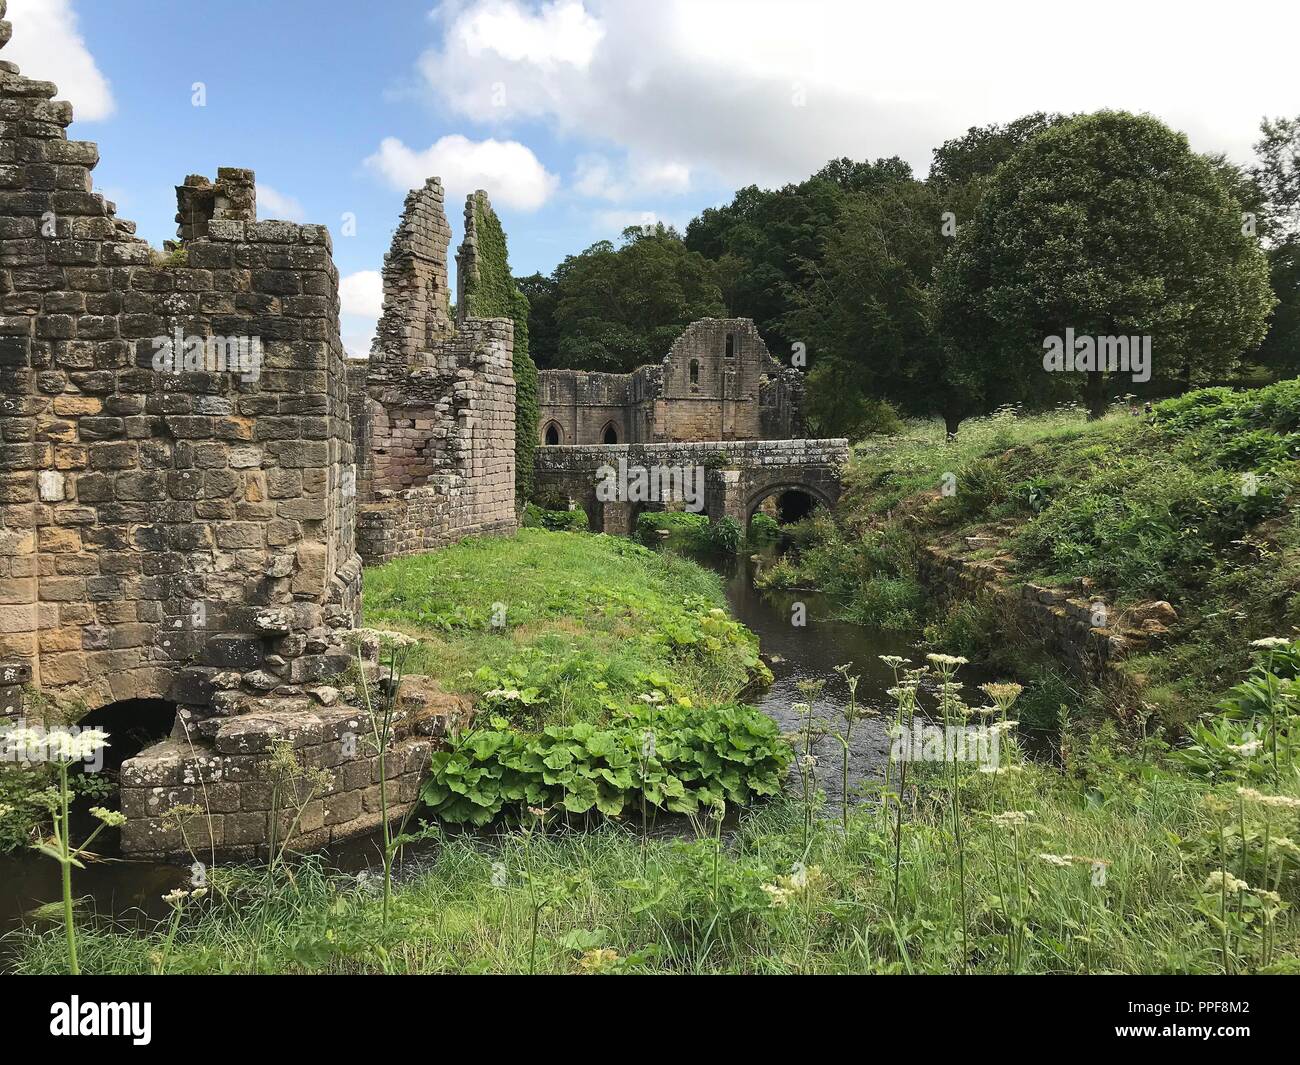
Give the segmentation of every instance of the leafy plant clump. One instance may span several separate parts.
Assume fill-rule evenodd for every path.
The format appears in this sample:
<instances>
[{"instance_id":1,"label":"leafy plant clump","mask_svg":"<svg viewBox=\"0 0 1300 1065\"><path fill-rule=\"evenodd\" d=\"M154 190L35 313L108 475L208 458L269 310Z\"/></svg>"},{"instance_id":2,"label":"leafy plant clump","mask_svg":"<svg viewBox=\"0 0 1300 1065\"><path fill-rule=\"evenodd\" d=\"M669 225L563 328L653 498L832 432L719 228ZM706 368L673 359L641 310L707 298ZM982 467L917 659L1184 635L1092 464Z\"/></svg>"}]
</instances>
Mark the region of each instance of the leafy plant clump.
<instances>
[{"instance_id":1,"label":"leafy plant clump","mask_svg":"<svg viewBox=\"0 0 1300 1065\"><path fill-rule=\"evenodd\" d=\"M507 811L521 812L525 807L562 810L571 815L596 811L611 818L642 809L642 799L656 810L690 814L725 803L745 805L758 798L777 794L792 755L773 720L755 708L739 704L699 707L679 704L649 707L601 728L585 722L549 726L537 733L512 730L504 718L493 718L490 728L475 730L461 738L452 750L436 753L421 797L444 822L485 824Z\"/></svg>"}]
</instances>

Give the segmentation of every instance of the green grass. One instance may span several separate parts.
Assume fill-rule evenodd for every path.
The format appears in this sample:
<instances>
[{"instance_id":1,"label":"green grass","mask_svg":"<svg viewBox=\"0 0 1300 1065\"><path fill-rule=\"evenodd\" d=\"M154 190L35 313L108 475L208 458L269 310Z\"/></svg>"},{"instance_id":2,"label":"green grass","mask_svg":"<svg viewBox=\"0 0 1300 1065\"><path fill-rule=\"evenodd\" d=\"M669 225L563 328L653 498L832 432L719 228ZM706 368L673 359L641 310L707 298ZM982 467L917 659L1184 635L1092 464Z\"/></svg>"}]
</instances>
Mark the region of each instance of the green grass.
<instances>
[{"instance_id":1,"label":"green grass","mask_svg":"<svg viewBox=\"0 0 1300 1065\"><path fill-rule=\"evenodd\" d=\"M892 899L892 826L873 803L854 812L845 836L835 820L816 819L810 850L804 854L800 805L782 801L744 816L737 833L724 835L717 861L711 825L681 841L652 839L645 851L636 832L612 823L591 832L538 831L488 838L453 836L401 877L389 930L384 932L373 887L350 877L330 877L312 859L269 884L261 871L216 870L209 898L189 905L169 947L166 927L82 930L82 967L89 973L358 973L539 972L784 973L952 973L964 967L951 879L956 873L940 773L924 779L902 830L899 903ZM970 775L962 786L967 823L965 854L971 931L963 960L969 973L1221 973L1226 963L1205 878L1219 867L1216 823L1201 800L1204 785L1111 752L1098 764L1082 751L1072 775L1034 764L1007 776ZM24 937L17 968L24 973L61 972L62 942L52 930ZM1270 971L1300 970L1296 919L1289 909L1277 917ZM1259 971L1262 948L1257 921L1228 942L1227 965L1234 971ZM1037 857L1041 853L1105 860L1105 884L1093 887L1089 860L1061 869ZM1032 808L1028 826L1013 830L996 825L991 813ZM806 888L788 892L798 862L808 870ZM530 947L534 905L540 918L536 955ZM1007 931L1019 927L1022 946L1013 953ZM1010 902L1018 876L1023 912Z\"/></svg>"},{"instance_id":2,"label":"green grass","mask_svg":"<svg viewBox=\"0 0 1300 1065\"><path fill-rule=\"evenodd\" d=\"M904 628L926 625L936 644L996 650L976 615L960 604L937 616L919 589L917 559L927 543L955 548L971 559L1001 558L1011 578L1075 588L1082 579L1116 611L1150 600L1170 601L1180 617L1163 644L1125 666L1135 687L1169 722L1180 723L1207 711L1247 667L1246 646L1251 639L1293 631L1300 623L1300 508L1292 498L1300 473L1300 381L1286 381L1250 393L1207 388L1157 405L1154 418L1117 412L1091 423L1073 409L1026 417L1005 413L964 422L956 439L948 440L939 422L909 423L898 433L856 447L837 523L815 524L799 546L798 562L778 574L784 582L819 586L836 599L841 617Z\"/></svg>"},{"instance_id":3,"label":"green grass","mask_svg":"<svg viewBox=\"0 0 1300 1065\"><path fill-rule=\"evenodd\" d=\"M447 689L474 696L503 688L531 693L524 710L530 724L599 723L653 691L699 704L729 701L762 667L757 658L757 640L739 624L710 613L726 606L719 577L684 559L656 553L623 538L523 529L513 538L472 538L439 552L402 559L366 572L364 594L366 624L404 631L422 640L407 659L406 672L434 675Z\"/></svg>"}]
</instances>

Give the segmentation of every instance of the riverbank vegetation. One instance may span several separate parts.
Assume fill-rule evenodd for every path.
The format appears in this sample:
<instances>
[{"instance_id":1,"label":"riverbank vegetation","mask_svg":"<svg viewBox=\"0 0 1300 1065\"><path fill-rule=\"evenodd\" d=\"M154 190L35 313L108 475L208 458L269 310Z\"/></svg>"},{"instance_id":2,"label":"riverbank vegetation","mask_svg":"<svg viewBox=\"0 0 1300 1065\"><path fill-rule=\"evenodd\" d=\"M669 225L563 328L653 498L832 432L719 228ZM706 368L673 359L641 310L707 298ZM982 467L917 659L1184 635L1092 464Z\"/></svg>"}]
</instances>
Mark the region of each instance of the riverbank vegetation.
<instances>
[{"instance_id":1,"label":"riverbank vegetation","mask_svg":"<svg viewBox=\"0 0 1300 1065\"><path fill-rule=\"evenodd\" d=\"M1166 631L1152 631L1148 648L1119 664L1150 714L1180 724L1209 711L1247 667L1250 641L1293 629L1300 620L1300 518L1291 497L1300 468L1300 380L1248 392L1209 388L1157 404L1150 415L1121 408L1095 421L1072 409L1024 418L1008 412L970 422L951 440L940 423L910 423L901 436L859 446L849 475L850 485L836 521L817 516L798 532L799 555L765 578L770 584L809 583L832 593L849 619L905 629L926 623L933 643L1003 665L1015 649L993 635L1006 627L990 604L964 599L944 609L924 595L918 567L922 550L935 546L966 559L989 562L1005 580L1061 587L1103 602L1112 618L1157 601L1172 604Z\"/></svg>"},{"instance_id":2,"label":"riverbank vegetation","mask_svg":"<svg viewBox=\"0 0 1300 1065\"><path fill-rule=\"evenodd\" d=\"M1229 753L1214 774L1173 764L1158 738L1134 744L1110 727L1086 735L1066 729L1059 767L1023 760L1014 741L1005 742L996 772L951 762L915 762L901 804L881 790L841 817L819 816L815 782L806 804L793 796L739 814L723 805L682 823L679 837L651 836L613 819L590 831L570 830L555 810L533 809L518 830L489 836L452 834L406 860L386 923L375 877L329 875L314 857L269 876L245 867L213 869L202 897L176 893L174 918L149 930L86 928L80 937L85 972L244 973L554 972L559 973L1198 973L1293 972L1300 968L1295 901L1300 810L1292 751L1296 646L1254 648L1255 674L1236 694L1256 708L1249 721L1258 739ZM62 971L62 941L51 931L24 935L18 968L30 973ZM920 670L901 662L897 713L903 722ZM993 686L987 692L996 713L1015 712L1015 688ZM961 662L938 655L932 668L952 679ZM947 709L960 714L964 701L953 695Z\"/></svg>"}]
</instances>

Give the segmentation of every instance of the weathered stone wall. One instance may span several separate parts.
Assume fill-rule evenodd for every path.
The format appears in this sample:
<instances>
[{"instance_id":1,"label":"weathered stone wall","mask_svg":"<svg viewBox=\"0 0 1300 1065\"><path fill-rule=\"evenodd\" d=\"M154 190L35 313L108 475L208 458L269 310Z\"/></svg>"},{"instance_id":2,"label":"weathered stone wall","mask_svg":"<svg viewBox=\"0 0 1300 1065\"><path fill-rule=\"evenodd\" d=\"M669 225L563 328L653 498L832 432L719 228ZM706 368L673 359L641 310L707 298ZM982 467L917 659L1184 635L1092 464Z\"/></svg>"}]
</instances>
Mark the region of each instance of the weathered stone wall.
<instances>
[{"instance_id":1,"label":"weathered stone wall","mask_svg":"<svg viewBox=\"0 0 1300 1065\"><path fill-rule=\"evenodd\" d=\"M383 270L385 305L368 365L349 367L355 450L364 457L358 466L358 551L371 564L449 544L469 534L512 531L515 527L513 323L507 318L477 318L460 312L454 328L448 314L446 294L446 250L450 233L443 211L443 191L437 178L410 193ZM461 269L472 269L477 250L472 239L460 252Z\"/></svg>"},{"instance_id":2,"label":"weathered stone wall","mask_svg":"<svg viewBox=\"0 0 1300 1065\"><path fill-rule=\"evenodd\" d=\"M381 771L373 718L361 707L336 702L341 693L327 686L287 695L250 698L236 689L216 690L213 701L224 716L205 719L215 727L203 728L198 708L183 710L185 724L178 735L123 765L120 802L129 819L123 829L123 849L134 856L160 858L191 852L203 860L213 849L224 858L266 857L270 840L289 841L299 851L376 829L383 821L382 775L390 818L404 817L415 805L431 753L449 732L469 724L470 706L461 699L440 692L423 677L407 677L399 690L396 728ZM324 771L324 782L314 787L300 775L276 775L269 760L274 745L287 744L302 768ZM202 731L207 742L191 742L191 734ZM357 702L356 691L349 689L342 696ZM372 646L367 668L375 676ZM198 810L181 816L177 807Z\"/></svg>"},{"instance_id":3,"label":"weathered stone wall","mask_svg":"<svg viewBox=\"0 0 1300 1065\"><path fill-rule=\"evenodd\" d=\"M42 691L91 708L131 697L168 697L178 670L192 663L253 671L274 655L288 674L287 651L256 630L252 616L270 605L292 610L298 631L352 622L359 606L360 564L353 547L354 500L339 489L351 475L353 456L338 319L337 276L325 227L256 220L252 172L223 167L215 184L193 177L178 189L180 231L190 238L169 256L156 254L91 186L96 145L65 139L72 112L51 83L29 80L6 63L0 71L0 385L0 657L25 663Z\"/></svg>"},{"instance_id":4,"label":"weathered stone wall","mask_svg":"<svg viewBox=\"0 0 1300 1065\"><path fill-rule=\"evenodd\" d=\"M834 507L841 493L841 470L849 461L849 445L845 439L794 440L555 446L538 449L535 476L539 494L566 497L586 511L593 531L623 534L631 533L640 504L630 500L601 501L596 494L603 466L617 467L620 462L644 468L699 466L705 470L704 512L714 521L728 516L743 527L769 495L789 489L806 492L821 504Z\"/></svg>"},{"instance_id":5,"label":"weathered stone wall","mask_svg":"<svg viewBox=\"0 0 1300 1065\"><path fill-rule=\"evenodd\" d=\"M1033 582L1019 582L1008 575L1004 560L973 558L956 549L927 544L918 557L918 577L942 603L991 597L1008 628L1008 638L1031 640L1093 682L1111 684L1120 678L1113 667L1129 655L1146 651L1168 633L1168 626L1178 616L1171 605L1162 601L1147 602L1127 609L1114 608L1080 581L1066 587L1049 587ZM975 537L966 550L979 550L985 538Z\"/></svg>"},{"instance_id":6,"label":"weathered stone wall","mask_svg":"<svg viewBox=\"0 0 1300 1065\"><path fill-rule=\"evenodd\" d=\"M395 270L380 360L361 368L347 365L338 332L338 277L325 227L257 220L253 172L222 167L214 181L192 175L176 190L179 242L155 253L92 187L97 148L65 137L73 113L52 84L21 77L12 63L0 62L0 715L10 721L29 711L54 726L111 703L137 698L168 699L178 707L172 735L122 766L123 848L129 854L163 856L194 849L240 854L263 852L272 834L273 748L288 743L301 764L332 775L297 823L294 847L313 846L378 824L377 753L355 688L328 684L355 664L378 684L377 643L356 648L361 568L357 553L353 413L373 414L374 402L361 387L373 371L378 394L396 396L386 439L404 447L423 410L434 411L447 432L445 466L428 473L413 456L362 466L365 485L400 468L446 492L451 521L488 523L499 509L513 517L508 375L511 324L486 320L432 346L448 330L445 261L422 252L447 242L426 199L402 223L422 250ZM386 757L397 816L410 807L431 746L470 709L423 678L407 677L398 698L396 739ZM21 695L28 684L47 697L37 712ZM181 833L176 806L201 808ZM0 46L9 39L10 25L0 20ZM485 411L482 396L502 398Z\"/></svg>"},{"instance_id":7,"label":"weathered stone wall","mask_svg":"<svg viewBox=\"0 0 1300 1065\"><path fill-rule=\"evenodd\" d=\"M787 439L803 431L798 409L802 401L802 379L796 369L784 367L772 357L750 319L703 319L687 327L660 365L641 367L630 374L589 373L571 370L543 370L540 374L539 440L545 445L549 428L562 445L604 443L607 430L613 428L617 443L722 440Z\"/></svg>"}]
</instances>

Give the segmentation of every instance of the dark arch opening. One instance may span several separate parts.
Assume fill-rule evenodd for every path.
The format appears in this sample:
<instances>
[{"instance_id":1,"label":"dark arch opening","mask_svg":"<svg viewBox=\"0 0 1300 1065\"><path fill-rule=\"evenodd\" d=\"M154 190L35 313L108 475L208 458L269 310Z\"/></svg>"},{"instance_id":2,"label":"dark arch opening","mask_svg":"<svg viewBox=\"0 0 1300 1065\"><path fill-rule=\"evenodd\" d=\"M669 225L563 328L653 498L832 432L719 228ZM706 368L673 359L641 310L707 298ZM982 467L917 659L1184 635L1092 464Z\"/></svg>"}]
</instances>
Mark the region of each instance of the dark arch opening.
<instances>
[{"instance_id":1,"label":"dark arch opening","mask_svg":"<svg viewBox=\"0 0 1300 1065\"><path fill-rule=\"evenodd\" d=\"M79 728L98 728L107 733L109 746L104 750L103 769L114 772L119 770L123 762L137 755L143 750L171 734L177 711L176 703L163 699L139 698L111 703L88 713L77 722Z\"/></svg>"},{"instance_id":2,"label":"dark arch opening","mask_svg":"<svg viewBox=\"0 0 1300 1065\"><path fill-rule=\"evenodd\" d=\"M545 444L549 446L559 445L561 440L559 429L556 423L552 422L547 425L545 432Z\"/></svg>"},{"instance_id":3,"label":"dark arch opening","mask_svg":"<svg viewBox=\"0 0 1300 1065\"><path fill-rule=\"evenodd\" d=\"M774 487L752 499L747 511L747 524L760 510L765 510L783 525L799 521L811 515L814 510L826 505L826 501L812 491L797 486ZM764 507L770 499L771 505Z\"/></svg>"},{"instance_id":4,"label":"dark arch opening","mask_svg":"<svg viewBox=\"0 0 1300 1065\"><path fill-rule=\"evenodd\" d=\"M777 505L778 521L782 524L787 524L801 520L809 516L819 504L815 497L805 491L794 489L782 492L777 498Z\"/></svg>"},{"instance_id":5,"label":"dark arch opening","mask_svg":"<svg viewBox=\"0 0 1300 1065\"><path fill-rule=\"evenodd\" d=\"M607 444L619 444L617 427L611 422L606 425L603 431L602 438L602 443Z\"/></svg>"}]
</instances>

